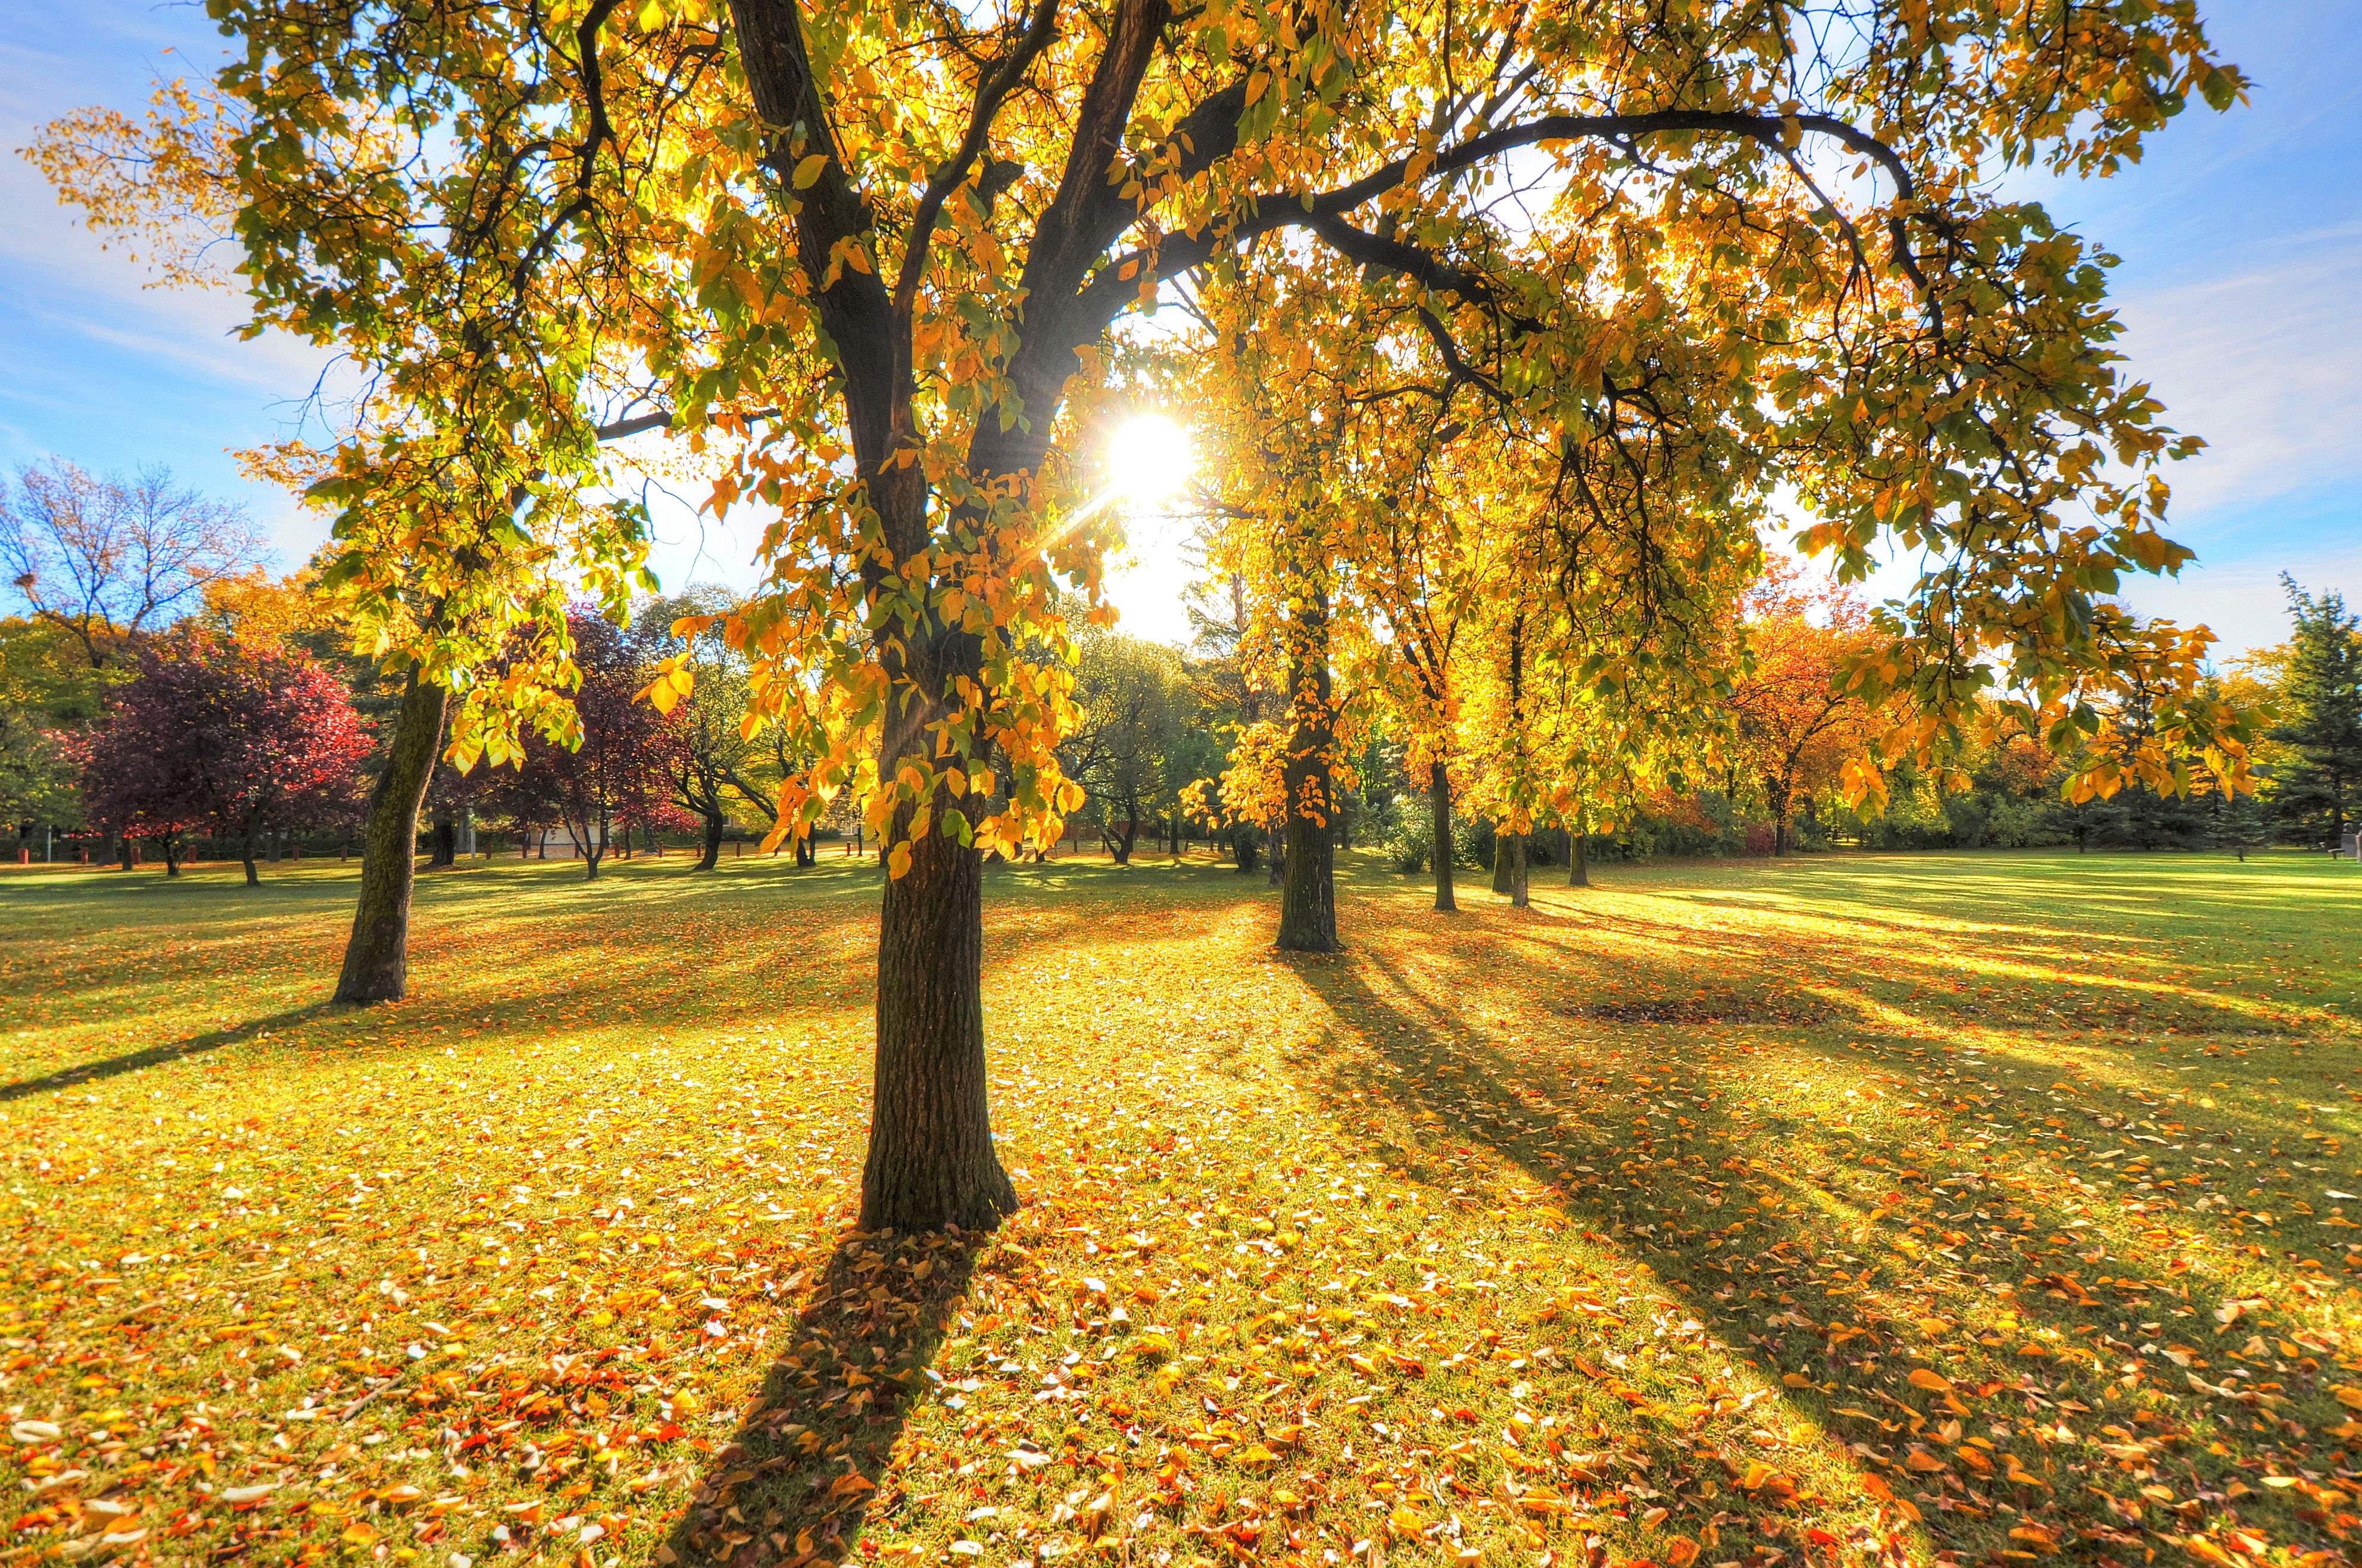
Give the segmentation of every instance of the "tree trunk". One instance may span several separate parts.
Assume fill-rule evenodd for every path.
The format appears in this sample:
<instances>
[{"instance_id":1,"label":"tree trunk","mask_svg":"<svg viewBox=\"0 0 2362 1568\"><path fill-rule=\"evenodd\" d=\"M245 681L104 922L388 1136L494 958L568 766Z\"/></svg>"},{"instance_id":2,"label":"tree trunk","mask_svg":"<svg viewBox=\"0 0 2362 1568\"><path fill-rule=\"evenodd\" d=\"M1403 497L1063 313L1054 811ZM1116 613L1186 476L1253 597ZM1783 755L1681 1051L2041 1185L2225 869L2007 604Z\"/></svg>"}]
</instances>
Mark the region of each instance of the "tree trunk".
<instances>
[{"instance_id":1,"label":"tree trunk","mask_svg":"<svg viewBox=\"0 0 2362 1568\"><path fill-rule=\"evenodd\" d=\"M127 833L116 841L116 848L119 857L120 868L126 872L134 868L134 844L131 835Z\"/></svg>"},{"instance_id":2,"label":"tree trunk","mask_svg":"<svg viewBox=\"0 0 2362 1568\"><path fill-rule=\"evenodd\" d=\"M414 669L403 696L386 767L371 790L363 835L363 859L359 903L334 1001L363 1004L403 999L407 988L406 938L414 878L417 817L440 749L447 697L445 687L420 679Z\"/></svg>"},{"instance_id":3,"label":"tree trunk","mask_svg":"<svg viewBox=\"0 0 2362 1568\"><path fill-rule=\"evenodd\" d=\"M1570 830L1570 873L1568 882L1569 887L1590 887L1587 870L1587 833Z\"/></svg>"},{"instance_id":4,"label":"tree trunk","mask_svg":"<svg viewBox=\"0 0 2362 1568\"><path fill-rule=\"evenodd\" d=\"M1339 813L1331 756L1334 746L1328 598L1319 559L1307 558L1314 547L1300 526L1290 526L1295 611L1288 633L1289 739L1284 775L1286 806L1280 923L1276 944L1282 951L1330 952L1338 951L1332 829Z\"/></svg>"},{"instance_id":5,"label":"tree trunk","mask_svg":"<svg viewBox=\"0 0 2362 1568\"><path fill-rule=\"evenodd\" d=\"M877 965L877 1037L873 1120L863 1180L862 1229L927 1230L955 1224L965 1230L990 1230L1018 1207L1015 1192L995 1153L990 1131L980 988L982 866L980 854L933 831L911 844L910 869L885 885Z\"/></svg>"},{"instance_id":6,"label":"tree trunk","mask_svg":"<svg viewBox=\"0 0 2362 1568\"><path fill-rule=\"evenodd\" d=\"M164 859L167 878L176 878L181 874L182 854L182 846L177 831L160 835L159 846Z\"/></svg>"},{"instance_id":7,"label":"tree trunk","mask_svg":"<svg viewBox=\"0 0 2362 1568\"><path fill-rule=\"evenodd\" d=\"M1513 836L1509 848L1511 863L1511 882L1509 896L1513 907L1529 907L1529 871L1527 853L1528 835L1520 834Z\"/></svg>"},{"instance_id":8,"label":"tree trunk","mask_svg":"<svg viewBox=\"0 0 2362 1568\"><path fill-rule=\"evenodd\" d=\"M808 834L797 839L794 851L793 863L797 867L809 867L816 865L816 844Z\"/></svg>"},{"instance_id":9,"label":"tree trunk","mask_svg":"<svg viewBox=\"0 0 2362 1568\"><path fill-rule=\"evenodd\" d=\"M606 846L604 840L603 823L587 821L582 823L581 852L586 868L586 881L598 879L601 860Z\"/></svg>"},{"instance_id":10,"label":"tree trunk","mask_svg":"<svg viewBox=\"0 0 2362 1568\"><path fill-rule=\"evenodd\" d=\"M705 813L703 821L702 846L700 859L695 870L711 870L716 867L723 834L723 817L719 810Z\"/></svg>"},{"instance_id":11,"label":"tree trunk","mask_svg":"<svg viewBox=\"0 0 2362 1568\"><path fill-rule=\"evenodd\" d=\"M430 842L429 869L455 867L458 837L456 819L447 812L439 812L433 817Z\"/></svg>"},{"instance_id":12,"label":"tree trunk","mask_svg":"<svg viewBox=\"0 0 2362 1568\"><path fill-rule=\"evenodd\" d=\"M246 885L249 887L259 886L260 881L257 861L255 822L250 813L244 823L241 839L241 857Z\"/></svg>"},{"instance_id":13,"label":"tree trunk","mask_svg":"<svg viewBox=\"0 0 2362 1568\"><path fill-rule=\"evenodd\" d=\"M1492 892L1507 897L1512 892L1513 868L1516 859L1513 842L1517 836L1503 830L1496 824L1494 839L1494 850L1492 865Z\"/></svg>"},{"instance_id":14,"label":"tree trunk","mask_svg":"<svg viewBox=\"0 0 2362 1568\"><path fill-rule=\"evenodd\" d=\"M1431 850L1436 885L1434 910L1445 912L1456 911L1453 885L1450 780L1447 765L1440 760L1430 763Z\"/></svg>"}]
</instances>

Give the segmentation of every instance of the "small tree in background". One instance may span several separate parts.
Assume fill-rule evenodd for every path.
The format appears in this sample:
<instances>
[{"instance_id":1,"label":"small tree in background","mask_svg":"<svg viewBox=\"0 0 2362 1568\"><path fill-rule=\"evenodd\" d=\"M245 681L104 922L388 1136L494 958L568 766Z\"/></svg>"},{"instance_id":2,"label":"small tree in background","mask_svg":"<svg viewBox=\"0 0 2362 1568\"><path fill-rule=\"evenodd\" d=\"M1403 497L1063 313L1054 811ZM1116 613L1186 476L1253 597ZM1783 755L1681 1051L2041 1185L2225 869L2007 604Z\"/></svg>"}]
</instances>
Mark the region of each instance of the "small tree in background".
<instances>
[{"instance_id":1,"label":"small tree in background","mask_svg":"<svg viewBox=\"0 0 2362 1568\"><path fill-rule=\"evenodd\" d=\"M2362 813L2362 616L2347 611L2341 595L2330 591L2312 596L2284 573L2282 577L2295 624L2278 694L2281 722L2270 737L2286 749L2275 773L2274 803L2282 821L2309 831L2323 827L2334 845L2345 823Z\"/></svg>"},{"instance_id":2,"label":"small tree in background","mask_svg":"<svg viewBox=\"0 0 2362 1568\"><path fill-rule=\"evenodd\" d=\"M20 469L14 490L0 483L0 566L36 618L61 628L77 642L93 669L123 660L139 639L194 606L206 581L246 570L259 559L263 543L240 507L175 483L168 468L149 467L130 477L96 477L61 458Z\"/></svg>"},{"instance_id":3,"label":"small tree in background","mask_svg":"<svg viewBox=\"0 0 2362 1568\"><path fill-rule=\"evenodd\" d=\"M656 822L672 812L666 778L684 743L685 722L635 699L646 681L646 663L635 643L593 608L577 606L568 612L568 634L582 682L572 697L579 725L579 744L570 748L533 734L526 738L517 773L495 785L490 793L519 823L556 822L565 827L585 861L586 879L597 879L614 821Z\"/></svg>"},{"instance_id":4,"label":"small tree in background","mask_svg":"<svg viewBox=\"0 0 2362 1568\"><path fill-rule=\"evenodd\" d=\"M178 874L178 834L202 827L240 841L246 882L257 885L256 834L262 828L322 821L353 809L356 776L371 744L343 685L304 653L282 646L253 646L202 632L191 632L142 648L139 674L126 686L86 752L82 787L91 818L116 834L157 836L165 851L169 874Z\"/></svg>"},{"instance_id":5,"label":"small tree in background","mask_svg":"<svg viewBox=\"0 0 2362 1568\"><path fill-rule=\"evenodd\" d=\"M1797 566L1776 558L1747 598L1747 629L1754 661L1733 695L1741 765L1753 773L1774 829L1773 854L1785 855L1792 846L1791 824L1800 799L1836 784L1846 762L1864 750L1871 733L1872 710L1843 688L1849 657L1864 646L1871 623L1868 608L1841 588L1802 585Z\"/></svg>"}]
</instances>

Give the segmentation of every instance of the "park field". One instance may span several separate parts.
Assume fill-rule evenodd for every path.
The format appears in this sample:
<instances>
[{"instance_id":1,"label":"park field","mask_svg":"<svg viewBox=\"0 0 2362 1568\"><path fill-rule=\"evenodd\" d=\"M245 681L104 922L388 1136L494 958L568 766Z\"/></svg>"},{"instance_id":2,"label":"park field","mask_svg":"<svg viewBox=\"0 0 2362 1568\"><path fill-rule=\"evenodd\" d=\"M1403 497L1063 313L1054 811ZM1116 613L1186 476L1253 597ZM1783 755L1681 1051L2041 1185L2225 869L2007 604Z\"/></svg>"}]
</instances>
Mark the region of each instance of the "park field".
<instances>
[{"instance_id":1,"label":"park field","mask_svg":"<svg viewBox=\"0 0 2362 1568\"><path fill-rule=\"evenodd\" d=\"M1540 882L1528 911L1466 886L1458 916L1432 914L1427 888L1355 853L1341 874L1341 955L1274 954L1276 890L1211 863L1066 861L991 873L986 985L997 1133L1026 1206L991 1238L866 1236L853 1228L865 1138L877 879L854 862L634 860L586 885L577 866L498 861L421 878L409 1002L359 1012L326 1008L355 892L351 868L304 863L246 890L235 867L0 870L0 1272L1 1561L491 1563L1085 1564L1141 1568L2037 1562L2321 1564L2362 1559L2362 872L2326 858L2043 855L1844 856L1599 870L1589 890Z\"/></svg>"}]
</instances>

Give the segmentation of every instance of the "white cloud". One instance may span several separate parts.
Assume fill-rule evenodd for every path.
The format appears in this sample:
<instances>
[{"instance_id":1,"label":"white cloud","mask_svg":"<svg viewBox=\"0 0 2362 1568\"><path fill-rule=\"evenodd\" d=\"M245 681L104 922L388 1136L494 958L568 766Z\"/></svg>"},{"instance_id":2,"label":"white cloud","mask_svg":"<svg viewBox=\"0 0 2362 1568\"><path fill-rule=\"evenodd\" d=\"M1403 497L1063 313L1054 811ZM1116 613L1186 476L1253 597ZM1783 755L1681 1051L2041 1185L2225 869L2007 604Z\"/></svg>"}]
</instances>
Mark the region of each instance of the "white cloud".
<instances>
[{"instance_id":1,"label":"white cloud","mask_svg":"<svg viewBox=\"0 0 2362 1568\"><path fill-rule=\"evenodd\" d=\"M2151 381L2173 426L2206 438L2209 450L2168 470L2187 542L2202 547L2213 526L2264 500L2362 478L2362 226L2350 226L2260 247L2254 264L2228 276L2136 295L2121 302L2129 372Z\"/></svg>"}]
</instances>

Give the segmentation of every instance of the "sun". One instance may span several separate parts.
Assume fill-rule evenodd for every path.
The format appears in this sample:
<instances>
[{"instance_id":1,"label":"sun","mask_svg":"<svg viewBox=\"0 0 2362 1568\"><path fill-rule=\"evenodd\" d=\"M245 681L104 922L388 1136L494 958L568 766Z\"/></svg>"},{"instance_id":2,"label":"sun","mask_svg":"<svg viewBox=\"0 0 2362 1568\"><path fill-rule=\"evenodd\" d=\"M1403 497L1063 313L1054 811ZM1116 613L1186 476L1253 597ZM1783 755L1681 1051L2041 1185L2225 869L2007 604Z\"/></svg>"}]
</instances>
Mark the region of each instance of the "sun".
<instances>
[{"instance_id":1,"label":"sun","mask_svg":"<svg viewBox=\"0 0 2362 1568\"><path fill-rule=\"evenodd\" d=\"M1166 502L1186 485L1195 462L1189 432L1164 414L1148 414L1131 418L1115 431L1107 453L1113 486L1137 504L1153 507Z\"/></svg>"}]
</instances>

